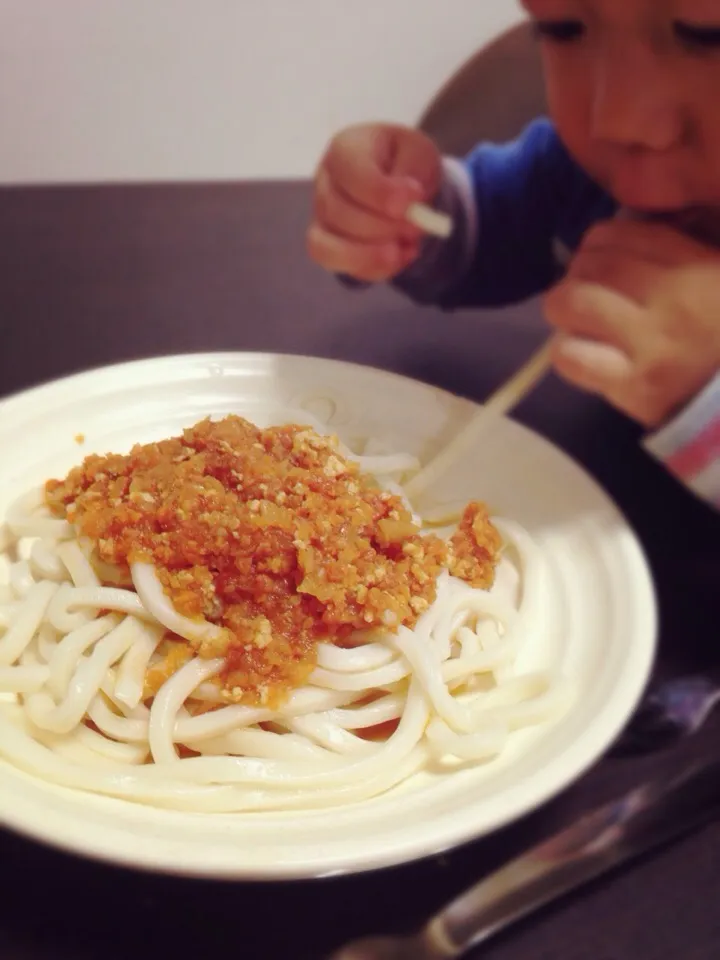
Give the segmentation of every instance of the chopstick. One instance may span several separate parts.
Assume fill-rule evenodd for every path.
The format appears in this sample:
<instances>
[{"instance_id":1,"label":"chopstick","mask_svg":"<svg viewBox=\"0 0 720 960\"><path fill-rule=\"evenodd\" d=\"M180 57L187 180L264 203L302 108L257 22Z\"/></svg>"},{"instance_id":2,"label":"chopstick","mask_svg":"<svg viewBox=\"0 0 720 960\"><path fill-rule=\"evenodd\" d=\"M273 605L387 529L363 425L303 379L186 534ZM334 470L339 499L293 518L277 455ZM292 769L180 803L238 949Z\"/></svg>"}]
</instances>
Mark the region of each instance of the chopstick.
<instances>
[{"instance_id":1,"label":"chopstick","mask_svg":"<svg viewBox=\"0 0 720 960\"><path fill-rule=\"evenodd\" d=\"M463 429L430 461L404 485L407 495L412 500L437 481L447 470L476 441L489 420L494 417L502 416L519 403L545 374L550 367L550 341L547 341L520 370L496 391ZM408 210L405 218L427 234L446 239L452 234L454 225L451 217L423 203L413 203Z\"/></svg>"},{"instance_id":2,"label":"chopstick","mask_svg":"<svg viewBox=\"0 0 720 960\"><path fill-rule=\"evenodd\" d=\"M461 431L408 481L404 484L407 497L412 500L421 494L431 486L477 441L488 422L507 413L521 401L545 375L550 367L550 339L530 358L527 363L488 398L480 410L476 412Z\"/></svg>"}]
</instances>

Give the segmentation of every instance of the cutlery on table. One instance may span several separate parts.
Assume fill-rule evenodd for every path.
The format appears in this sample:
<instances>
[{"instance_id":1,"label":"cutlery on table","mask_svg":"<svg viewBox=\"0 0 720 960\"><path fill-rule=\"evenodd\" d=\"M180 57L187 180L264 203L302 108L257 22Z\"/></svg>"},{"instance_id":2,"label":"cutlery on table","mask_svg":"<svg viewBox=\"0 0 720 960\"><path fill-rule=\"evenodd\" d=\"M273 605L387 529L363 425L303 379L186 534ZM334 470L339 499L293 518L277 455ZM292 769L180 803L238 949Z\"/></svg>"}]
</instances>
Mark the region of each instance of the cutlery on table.
<instances>
[{"instance_id":1,"label":"cutlery on table","mask_svg":"<svg viewBox=\"0 0 720 960\"><path fill-rule=\"evenodd\" d=\"M720 814L720 760L713 759L646 783L588 814L540 845L522 855L471 888L440 911L415 935L404 937L378 937L354 941L333 954L331 960L437 960L464 956L472 947L482 944L517 921L619 866L687 834L709 822Z\"/></svg>"},{"instance_id":2,"label":"cutlery on table","mask_svg":"<svg viewBox=\"0 0 720 960\"><path fill-rule=\"evenodd\" d=\"M720 700L720 685L708 676L687 676L673 679L660 684L646 695L611 751L611 756L627 756L647 753L667 747L697 732L704 724Z\"/></svg>"}]
</instances>

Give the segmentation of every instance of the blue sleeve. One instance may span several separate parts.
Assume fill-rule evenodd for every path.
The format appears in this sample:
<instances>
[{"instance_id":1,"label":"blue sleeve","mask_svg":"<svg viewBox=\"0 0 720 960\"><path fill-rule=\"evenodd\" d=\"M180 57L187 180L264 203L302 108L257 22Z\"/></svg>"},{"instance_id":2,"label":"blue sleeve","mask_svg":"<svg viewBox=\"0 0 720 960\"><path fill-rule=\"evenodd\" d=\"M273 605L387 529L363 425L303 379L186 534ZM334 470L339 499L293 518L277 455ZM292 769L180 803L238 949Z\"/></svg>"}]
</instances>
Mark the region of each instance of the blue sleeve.
<instances>
[{"instance_id":1,"label":"blue sleeve","mask_svg":"<svg viewBox=\"0 0 720 960\"><path fill-rule=\"evenodd\" d=\"M459 282L439 296L440 305L450 308L469 306L496 306L517 302L544 291L558 279L562 272L554 254L554 244L558 239L575 246L593 219L612 214L612 201L587 176L568 154L550 121L543 118L532 123L516 141L503 145L481 144L465 160L476 206L477 237L471 261Z\"/></svg>"}]
</instances>

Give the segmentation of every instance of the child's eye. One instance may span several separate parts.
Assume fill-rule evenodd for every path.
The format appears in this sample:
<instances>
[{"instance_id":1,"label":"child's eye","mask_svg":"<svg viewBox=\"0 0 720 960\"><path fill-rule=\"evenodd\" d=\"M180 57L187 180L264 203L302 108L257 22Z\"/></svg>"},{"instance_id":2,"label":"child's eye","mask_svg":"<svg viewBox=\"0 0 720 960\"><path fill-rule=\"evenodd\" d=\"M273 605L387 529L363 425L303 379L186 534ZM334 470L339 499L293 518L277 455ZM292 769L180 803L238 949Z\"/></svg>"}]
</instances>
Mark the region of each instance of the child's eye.
<instances>
[{"instance_id":1,"label":"child's eye","mask_svg":"<svg viewBox=\"0 0 720 960\"><path fill-rule=\"evenodd\" d=\"M557 43L569 43L579 39L585 34L585 26L581 21L571 20L537 20L534 24L534 30L537 37Z\"/></svg>"},{"instance_id":2,"label":"child's eye","mask_svg":"<svg viewBox=\"0 0 720 960\"><path fill-rule=\"evenodd\" d=\"M675 21L674 30L676 36L685 46L702 50L709 50L720 49L720 25L704 26L679 21Z\"/></svg>"}]
</instances>

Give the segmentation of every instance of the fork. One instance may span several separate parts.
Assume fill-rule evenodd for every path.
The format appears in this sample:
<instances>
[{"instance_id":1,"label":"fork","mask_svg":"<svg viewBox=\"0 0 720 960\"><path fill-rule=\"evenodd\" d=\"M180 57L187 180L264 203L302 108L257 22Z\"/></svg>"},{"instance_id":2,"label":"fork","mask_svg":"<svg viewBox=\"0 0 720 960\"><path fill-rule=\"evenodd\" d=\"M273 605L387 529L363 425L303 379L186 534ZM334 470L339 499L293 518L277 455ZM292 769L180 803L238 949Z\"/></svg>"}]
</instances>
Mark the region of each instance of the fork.
<instances>
[{"instance_id":1,"label":"fork","mask_svg":"<svg viewBox=\"0 0 720 960\"><path fill-rule=\"evenodd\" d=\"M435 915L417 934L404 937L379 937L354 941L331 956L330 960L437 960L461 957L473 947L482 944L517 921L626 862L692 832L720 815L720 759L684 767L681 771L645 784L588 814L544 843L521 856L471 888Z\"/></svg>"}]
</instances>

